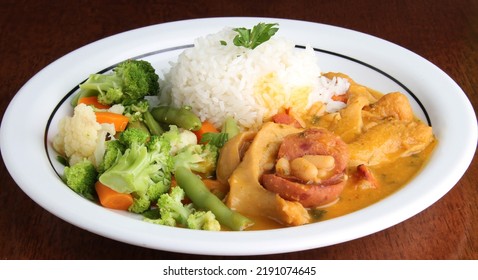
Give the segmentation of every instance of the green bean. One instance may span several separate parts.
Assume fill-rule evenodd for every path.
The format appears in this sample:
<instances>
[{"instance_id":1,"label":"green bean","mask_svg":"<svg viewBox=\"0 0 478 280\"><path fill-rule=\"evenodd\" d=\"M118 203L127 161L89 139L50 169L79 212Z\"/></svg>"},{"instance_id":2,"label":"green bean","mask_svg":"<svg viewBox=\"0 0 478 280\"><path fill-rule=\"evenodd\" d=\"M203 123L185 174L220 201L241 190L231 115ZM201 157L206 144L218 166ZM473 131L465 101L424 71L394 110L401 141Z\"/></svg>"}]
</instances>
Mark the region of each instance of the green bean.
<instances>
[{"instance_id":1,"label":"green bean","mask_svg":"<svg viewBox=\"0 0 478 280\"><path fill-rule=\"evenodd\" d=\"M175 125L182 128L195 131L200 129L202 124L200 119L192 112L189 107L185 107L177 108L166 106L160 106L152 109L151 113L155 120L161 123L165 123Z\"/></svg>"},{"instance_id":2,"label":"green bean","mask_svg":"<svg viewBox=\"0 0 478 280\"><path fill-rule=\"evenodd\" d=\"M218 197L211 193L200 178L189 169L185 167L178 167L175 171L175 178L178 185L184 190L186 194L196 206L202 209L210 210L215 215L217 220L223 225L233 230L242 230L253 224L251 220L232 210L225 205Z\"/></svg>"},{"instance_id":3,"label":"green bean","mask_svg":"<svg viewBox=\"0 0 478 280\"><path fill-rule=\"evenodd\" d=\"M152 114L148 111L147 111L143 113L144 122L147 127L152 135L160 135L164 133L164 131L161 127L159 123L155 120Z\"/></svg>"}]
</instances>

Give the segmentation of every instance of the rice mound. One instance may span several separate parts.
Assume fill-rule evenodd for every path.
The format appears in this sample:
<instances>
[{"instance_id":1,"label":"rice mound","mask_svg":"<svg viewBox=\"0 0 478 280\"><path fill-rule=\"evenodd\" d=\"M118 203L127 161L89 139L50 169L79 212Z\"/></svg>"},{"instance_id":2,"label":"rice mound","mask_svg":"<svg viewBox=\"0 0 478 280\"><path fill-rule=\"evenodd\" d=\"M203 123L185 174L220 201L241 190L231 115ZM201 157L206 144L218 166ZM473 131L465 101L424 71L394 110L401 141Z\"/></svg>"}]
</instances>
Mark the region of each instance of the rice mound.
<instances>
[{"instance_id":1,"label":"rice mound","mask_svg":"<svg viewBox=\"0 0 478 280\"><path fill-rule=\"evenodd\" d=\"M281 37L274 37L252 50L244 47L238 47L233 44L233 38L238 34L231 28L225 28L220 32L195 39L194 47L181 52L176 63L171 63L171 70L163 76L161 99L167 100L175 106L191 106L193 112L197 114L202 121L207 120L213 123L216 127L221 128L226 117L233 117L243 129L251 129L258 128L263 122L268 120L282 108L292 108L299 112L305 112L313 103L320 101L327 104L327 111L336 111L344 106L343 102L332 101L331 96L345 93L349 86L348 82L344 79L336 79L330 80L322 76L317 62L317 58L312 48L297 49L293 43Z\"/></svg>"}]
</instances>

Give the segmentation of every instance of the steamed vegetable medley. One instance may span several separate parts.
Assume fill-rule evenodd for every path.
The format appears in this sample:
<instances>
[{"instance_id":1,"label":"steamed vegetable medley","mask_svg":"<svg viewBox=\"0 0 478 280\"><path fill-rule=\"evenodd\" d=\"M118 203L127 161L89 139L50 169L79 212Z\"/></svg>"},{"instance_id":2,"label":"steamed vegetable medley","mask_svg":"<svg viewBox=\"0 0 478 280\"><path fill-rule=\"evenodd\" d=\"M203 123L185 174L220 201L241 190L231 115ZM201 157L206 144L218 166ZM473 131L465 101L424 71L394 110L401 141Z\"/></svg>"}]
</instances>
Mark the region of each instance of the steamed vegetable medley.
<instances>
[{"instance_id":1,"label":"steamed vegetable medley","mask_svg":"<svg viewBox=\"0 0 478 280\"><path fill-rule=\"evenodd\" d=\"M106 208L129 211L144 215L146 221L162 225L187 227L193 229L220 230L222 225L234 230L242 230L252 223L250 220L232 211L197 178L197 173L204 178L214 177L220 147L228 140L238 133L238 128L232 118L228 120L221 132L207 122L203 122L186 107L178 108L167 106L150 107L149 97L157 96L159 88L158 75L148 61L129 60L119 64L110 74L92 74L87 81L80 85L80 90L72 101L74 109L73 116L63 118L59 125L59 132L53 140L54 149L63 156L67 163L64 172L64 180L70 188L87 199L98 200Z\"/></svg>"},{"instance_id":2,"label":"steamed vegetable medley","mask_svg":"<svg viewBox=\"0 0 478 280\"><path fill-rule=\"evenodd\" d=\"M150 63L142 60L128 60L119 64L109 73L92 75L83 83L71 102L73 114L62 119L52 144L65 164L63 180L76 193L107 208L142 214L144 221L161 225L213 231L226 230L260 229L300 225L342 215L364 207L388 195L406 183L425 163L433 147L434 139L431 129L415 117L405 96L399 93L382 94L356 83L345 75L337 73L320 74L312 84L287 86L276 78L285 76L271 68L259 73L249 97L246 91L235 103L248 98L260 108L268 106L258 123L245 125L239 113L214 105L214 110L196 104L192 95L180 102L174 99L174 90L166 92L160 84L161 80ZM230 36L213 42L217 48L230 48L241 51L233 57L253 57L253 52L266 52L267 44L274 44L273 36L278 30L277 25L260 23L251 29L239 28L230 30ZM265 95L274 98L286 94L292 102L282 97L283 102L261 103ZM227 98L217 94L215 101ZM327 89L330 95L321 99L323 94ZM295 102L298 97L305 102ZM222 119L211 119L220 115Z\"/></svg>"}]
</instances>

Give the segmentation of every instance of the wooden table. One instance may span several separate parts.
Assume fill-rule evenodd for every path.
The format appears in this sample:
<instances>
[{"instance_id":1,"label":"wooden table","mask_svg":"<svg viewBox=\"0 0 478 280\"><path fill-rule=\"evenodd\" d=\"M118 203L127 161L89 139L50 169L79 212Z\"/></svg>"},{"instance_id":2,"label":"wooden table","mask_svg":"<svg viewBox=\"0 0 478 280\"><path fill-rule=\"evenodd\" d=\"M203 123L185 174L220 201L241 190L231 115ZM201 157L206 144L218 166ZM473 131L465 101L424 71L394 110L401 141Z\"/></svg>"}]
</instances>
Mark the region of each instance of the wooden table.
<instances>
[{"instance_id":1,"label":"wooden table","mask_svg":"<svg viewBox=\"0 0 478 280\"><path fill-rule=\"evenodd\" d=\"M3 0L0 4L0 78L0 117L2 117L10 101L24 83L40 70L56 59L88 43L124 31L149 25L184 19L223 16L255 16L297 19L340 26L374 35L398 44L426 58L449 74L463 89L476 108L478 101L478 0L440 1L434 0L386 1L374 0L352 1L330 1L296 0L258 1L240 0L218 1L183 1L173 0L151 1L124 1L118 0L82 1ZM476 156L467 172L451 191L436 203L421 213L393 227L359 239L336 245L318 249L292 253L252 257L262 259L478 259L478 163ZM0 259L177 259L228 258L222 257L190 255L159 251L125 244L96 235L66 223L43 209L26 196L12 179L1 160L0 165Z\"/></svg>"}]
</instances>

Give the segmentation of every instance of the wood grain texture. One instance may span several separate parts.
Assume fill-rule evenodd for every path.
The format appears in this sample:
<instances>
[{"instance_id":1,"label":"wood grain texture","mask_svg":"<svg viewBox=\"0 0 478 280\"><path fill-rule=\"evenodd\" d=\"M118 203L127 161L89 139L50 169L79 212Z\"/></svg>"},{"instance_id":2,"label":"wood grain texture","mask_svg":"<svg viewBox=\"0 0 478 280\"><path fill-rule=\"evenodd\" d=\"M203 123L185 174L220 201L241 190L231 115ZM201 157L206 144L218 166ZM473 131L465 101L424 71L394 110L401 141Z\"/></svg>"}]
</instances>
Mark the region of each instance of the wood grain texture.
<instances>
[{"instance_id":1,"label":"wood grain texture","mask_svg":"<svg viewBox=\"0 0 478 280\"><path fill-rule=\"evenodd\" d=\"M84 45L117 33L149 25L184 19L225 16L255 16L297 19L340 26L370 34L400 45L424 57L442 69L456 81L466 93L475 108L478 104L478 0L444 1L439 0L403 1L394 0L385 2L378 0L348 1L344 0L326 1L297 0L255 1L244 0L214 1L180 1L174 0L152 1L127 1L115 0L87 1L1 0L0 5L0 80L0 119L17 91L36 73L56 59ZM317 249L284 254L253 256L258 259L478 259L478 164L476 154L469 170L450 192L426 210L402 223L366 237L336 245ZM0 259L231 259L227 257L179 254L148 249L125 244L102 237L68 224L41 208L22 192L10 176L3 161L0 162ZM248 259L253 257L233 257L237 259Z\"/></svg>"}]
</instances>

